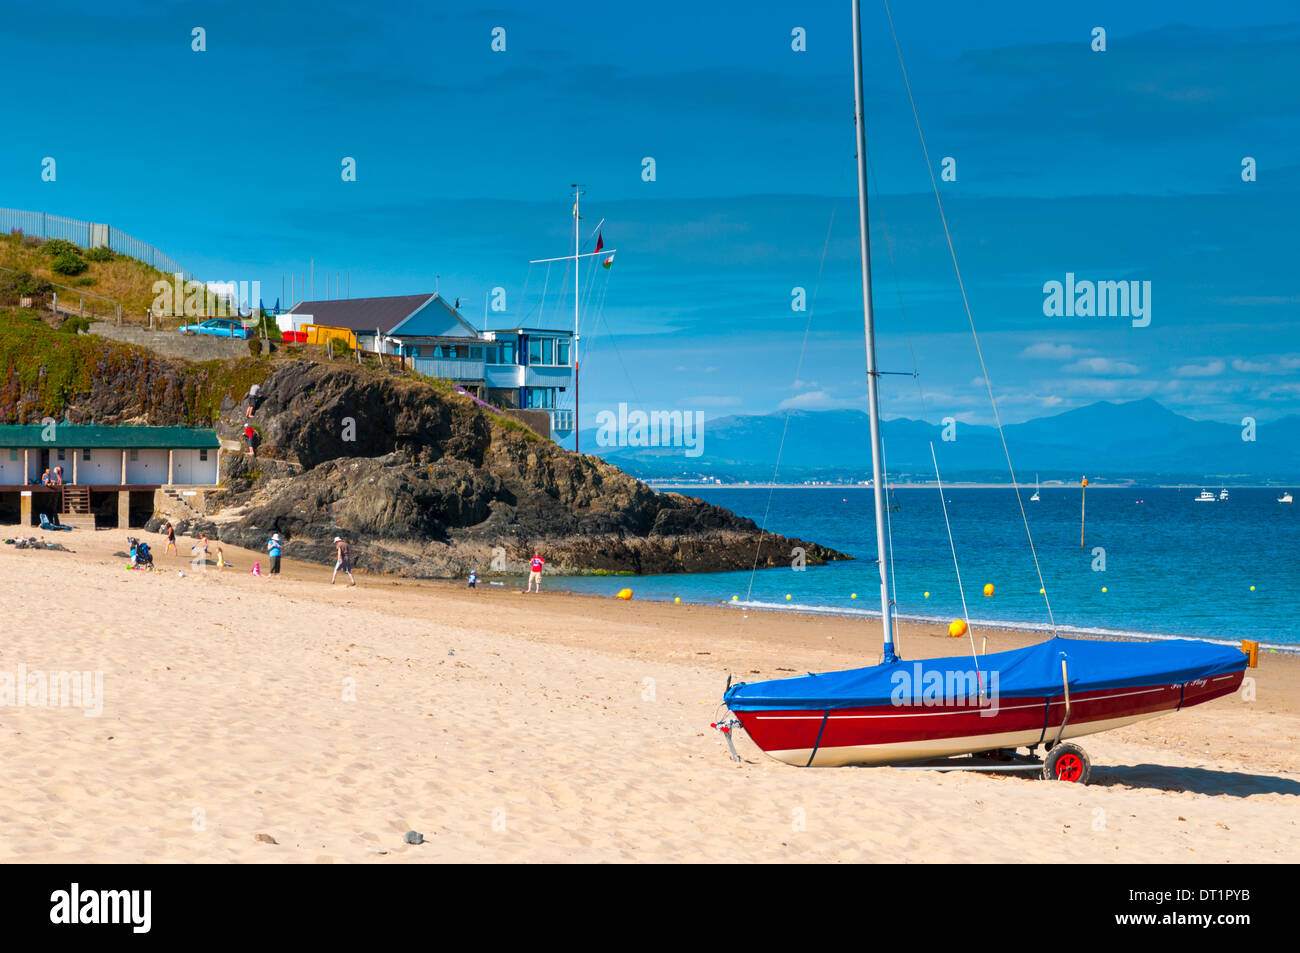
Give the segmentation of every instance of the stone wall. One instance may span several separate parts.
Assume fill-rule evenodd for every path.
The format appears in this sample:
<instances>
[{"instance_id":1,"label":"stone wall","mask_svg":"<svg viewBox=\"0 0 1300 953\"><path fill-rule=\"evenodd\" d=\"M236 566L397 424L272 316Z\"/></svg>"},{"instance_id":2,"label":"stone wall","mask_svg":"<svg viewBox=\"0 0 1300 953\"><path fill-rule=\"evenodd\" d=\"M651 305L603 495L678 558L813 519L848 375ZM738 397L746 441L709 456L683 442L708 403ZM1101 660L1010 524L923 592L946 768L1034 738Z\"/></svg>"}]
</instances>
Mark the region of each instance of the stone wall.
<instances>
[{"instance_id":1,"label":"stone wall","mask_svg":"<svg viewBox=\"0 0 1300 953\"><path fill-rule=\"evenodd\" d=\"M119 326L106 322L95 322L90 327L90 332L103 337L148 348L164 356L192 361L224 360L250 356L248 341L181 333L176 330L154 331L138 326Z\"/></svg>"}]
</instances>

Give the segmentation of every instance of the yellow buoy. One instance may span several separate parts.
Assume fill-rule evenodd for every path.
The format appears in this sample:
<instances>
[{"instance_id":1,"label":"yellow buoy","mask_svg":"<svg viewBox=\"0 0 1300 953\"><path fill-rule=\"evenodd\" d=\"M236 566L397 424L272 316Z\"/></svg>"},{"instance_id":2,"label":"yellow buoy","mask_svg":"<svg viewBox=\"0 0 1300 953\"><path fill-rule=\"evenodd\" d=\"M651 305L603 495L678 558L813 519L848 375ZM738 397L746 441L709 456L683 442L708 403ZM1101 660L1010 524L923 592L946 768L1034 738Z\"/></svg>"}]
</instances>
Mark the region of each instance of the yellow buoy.
<instances>
[{"instance_id":1,"label":"yellow buoy","mask_svg":"<svg viewBox=\"0 0 1300 953\"><path fill-rule=\"evenodd\" d=\"M630 600L633 594L631 588L625 588L616 593L616 598L623 600Z\"/></svg>"},{"instance_id":2,"label":"yellow buoy","mask_svg":"<svg viewBox=\"0 0 1300 953\"><path fill-rule=\"evenodd\" d=\"M955 619L949 624L948 631L951 637L958 638L965 634L967 630L966 622L962 619Z\"/></svg>"},{"instance_id":3,"label":"yellow buoy","mask_svg":"<svg viewBox=\"0 0 1300 953\"><path fill-rule=\"evenodd\" d=\"M857 598L857 594L856 593L852 593L851 595L851 599L855 599Z\"/></svg>"},{"instance_id":4,"label":"yellow buoy","mask_svg":"<svg viewBox=\"0 0 1300 953\"><path fill-rule=\"evenodd\" d=\"M1108 591L1107 587L1102 587L1102 590L1101 588L1102 593L1107 593Z\"/></svg>"},{"instance_id":5,"label":"yellow buoy","mask_svg":"<svg viewBox=\"0 0 1300 953\"><path fill-rule=\"evenodd\" d=\"M928 598L930 597L930 593L931 592L928 591L924 592L924 598Z\"/></svg>"},{"instance_id":6,"label":"yellow buoy","mask_svg":"<svg viewBox=\"0 0 1300 953\"><path fill-rule=\"evenodd\" d=\"M791 594L786 594L785 598L788 602L792 598Z\"/></svg>"},{"instance_id":7,"label":"yellow buoy","mask_svg":"<svg viewBox=\"0 0 1300 953\"><path fill-rule=\"evenodd\" d=\"M1045 594L1045 590L1044 588L1040 588L1040 594Z\"/></svg>"},{"instance_id":8,"label":"yellow buoy","mask_svg":"<svg viewBox=\"0 0 1300 953\"><path fill-rule=\"evenodd\" d=\"M993 596L994 592L994 588L993 584L989 583L984 585L983 589L983 593L985 597L989 597Z\"/></svg>"},{"instance_id":9,"label":"yellow buoy","mask_svg":"<svg viewBox=\"0 0 1300 953\"><path fill-rule=\"evenodd\" d=\"M734 595L733 595L732 599L733 603L738 601L738 596Z\"/></svg>"},{"instance_id":10,"label":"yellow buoy","mask_svg":"<svg viewBox=\"0 0 1300 953\"><path fill-rule=\"evenodd\" d=\"M1255 591L1256 589L1257 588L1253 585L1251 586L1250 587L1250 591Z\"/></svg>"},{"instance_id":11,"label":"yellow buoy","mask_svg":"<svg viewBox=\"0 0 1300 953\"><path fill-rule=\"evenodd\" d=\"M674 600L675 604L679 604L682 602L681 601L680 597L676 597Z\"/></svg>"}]
</instances>

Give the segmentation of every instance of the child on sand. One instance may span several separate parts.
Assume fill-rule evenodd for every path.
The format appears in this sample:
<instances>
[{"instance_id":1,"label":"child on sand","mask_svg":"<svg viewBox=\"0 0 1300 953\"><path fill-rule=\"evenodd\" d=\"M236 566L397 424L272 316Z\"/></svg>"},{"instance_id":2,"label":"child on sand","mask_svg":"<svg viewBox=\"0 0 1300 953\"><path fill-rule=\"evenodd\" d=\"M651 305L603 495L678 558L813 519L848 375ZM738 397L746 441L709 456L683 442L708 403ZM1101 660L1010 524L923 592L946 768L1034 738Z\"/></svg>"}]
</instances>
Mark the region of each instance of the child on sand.
<instances>
[{"instance_id":1,"label":"child on sand","mask_svg":"<svg viewBox=\"0 0 1300 953\"><path fill-rule=\"evenodd\" d=\"M477 570L471 570L468 577L467 588L476 589L477 579Z\"/></svg>"},{"instance_id":2,"label":"child on sand","mask_svg":"<svg viewBox=\"0 0 1300 953\"><path fill-rule=\"evenodd\" d=\"M168 522L166 531L168 541L165 550L165 554L172 553L179 555L175 540L175 529L173 525Z\"/></svg>"},{"instance_id":3,"label":"child on sand","mask_svg":"<svg viewBox=\"0 0 1300 953\"><path fill-rule=\"evenodd\" d=\"M337 559L331 579L331 586L334 582L337 574L341 570L348 576L350 586L356 585L350 569L350 552L347 543L340 537L336 536L333 541L337 551Z\"/></svg>"},{"instance_id":4,"label":"child on sand","mask_svg":"<svg viewBox=\"0 0 1300 953\"><path fill-rule=\"evenodd\" d=\"M540 555L540 551L536 550L530 562L530 569L527 592L535 591L540 593L540 584L542 573L542 568L545 561ZM534 584L536 588L534 591Z\"/></svg>"},{"instance_id":5,"label":"child on sand","mask_svg":"<svg viewBox=\"0 0 1300 953\"><path fill-rule=\"evenodd\" d=\"M216 544L216 562L218 570L224 569L225 565L223 551L221 541L217 539Z\"/></svg>"}]
</instances>

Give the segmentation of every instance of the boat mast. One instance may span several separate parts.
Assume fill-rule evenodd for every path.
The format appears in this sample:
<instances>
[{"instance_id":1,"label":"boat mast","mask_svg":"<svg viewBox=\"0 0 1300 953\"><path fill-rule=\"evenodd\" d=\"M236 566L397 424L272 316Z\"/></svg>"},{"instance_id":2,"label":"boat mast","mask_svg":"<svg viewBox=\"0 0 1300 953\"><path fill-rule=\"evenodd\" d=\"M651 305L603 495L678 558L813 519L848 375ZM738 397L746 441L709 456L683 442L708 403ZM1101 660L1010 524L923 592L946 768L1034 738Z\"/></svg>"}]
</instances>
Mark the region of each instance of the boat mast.
<instances>
[{"instance_id":1,"label":"boat mast","mask_svg":"<svg viewBox=\"0 0 1300 953\"><path fill-rule=\"evenodd\" d=\"M887 664L895 661L892 608L887 577L888 558L884 508L883 455L880 427L872 297L867 193L866 144L864 118L863 63L861 41L860 0L852 0L857 175L858 185L860 243L864 324L873 481L874 510L881 592L883 643L883 662Z\"/></svg>"}]
</instances>

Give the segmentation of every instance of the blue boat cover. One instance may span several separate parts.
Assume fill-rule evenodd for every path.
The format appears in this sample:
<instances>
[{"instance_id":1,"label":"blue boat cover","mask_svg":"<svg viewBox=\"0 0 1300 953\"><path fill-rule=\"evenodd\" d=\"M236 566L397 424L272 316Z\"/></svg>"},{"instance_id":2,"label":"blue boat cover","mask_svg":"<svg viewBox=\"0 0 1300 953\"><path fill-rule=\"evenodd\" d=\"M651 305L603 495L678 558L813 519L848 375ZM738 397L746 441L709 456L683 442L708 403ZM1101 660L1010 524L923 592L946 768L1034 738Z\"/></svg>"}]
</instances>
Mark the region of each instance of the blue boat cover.
<instances>
[{"instance_id":1,"label":"blue boat cover","mask_svg":"<svg viewBox=\"0 0 1300 953\"><path fill-rule=\"evenodd\" d=\"M1150 685L1173 685L1245 669L1248 659L1239 649L1198 640L1175 640L1152 642L1121 642L1055 638L1026 648L981 656L978 663L979 683L991 687L999 697L1043 697L1062 694L1061 658L1066 658L1071 692ZM800 709L827 710L897 704L901 690L905 704L921 700L924 686L959 684L963 676L974 677L976 667L971 655L919 660L904 660L872 667L732 685L724 696L725 705L733 711Z\"/></svg>"}]
</instances>

